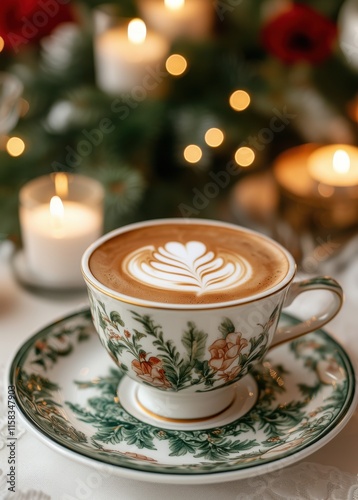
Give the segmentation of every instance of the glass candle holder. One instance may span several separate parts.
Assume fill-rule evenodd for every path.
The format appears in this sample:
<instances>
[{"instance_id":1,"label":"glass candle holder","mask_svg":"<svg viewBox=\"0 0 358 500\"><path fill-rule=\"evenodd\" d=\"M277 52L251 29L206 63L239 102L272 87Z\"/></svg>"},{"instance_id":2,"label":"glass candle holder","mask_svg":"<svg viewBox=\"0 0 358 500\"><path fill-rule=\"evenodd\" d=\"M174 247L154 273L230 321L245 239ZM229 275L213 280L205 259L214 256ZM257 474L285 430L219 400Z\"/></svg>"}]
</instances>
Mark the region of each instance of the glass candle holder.
<instances>
[{"instance_id":1,"label":"glass candle holder","mask_svg":"<svg viewBox=\"0 0 358 500\"><path fill-rule=\"evenodd\" d=\"M104 189L98 181L84 176L62 173L58 173L37 178L26 184L20 191L19 195L20 205L19 210L23 247L24 264L33 284L47 288L71 288L82 287L84 283L80 268L81 257L86 248L102 234L103 228L103 211Z\"/></svg>"}]
</instances>

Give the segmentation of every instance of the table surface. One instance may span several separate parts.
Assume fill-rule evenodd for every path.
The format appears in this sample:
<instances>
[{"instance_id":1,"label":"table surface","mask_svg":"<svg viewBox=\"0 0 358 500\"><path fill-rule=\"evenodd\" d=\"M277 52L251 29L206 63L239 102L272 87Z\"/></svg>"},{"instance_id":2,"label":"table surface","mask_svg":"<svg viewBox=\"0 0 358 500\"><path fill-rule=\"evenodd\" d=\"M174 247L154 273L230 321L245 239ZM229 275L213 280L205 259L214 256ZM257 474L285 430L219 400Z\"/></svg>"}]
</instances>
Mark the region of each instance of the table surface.
<instances>
[{"instance_id":1,"label":"table surface","mask_svg":"<svg viewBox=\"0 0 358 500\"><path fill-rule=\"evenodd\" d=\"M15 353L27 338L43 327L89 303L85 291L70 294L38 293L25 289L14 278L11 263L13 248L9 242L2 242L0 246L0 381L1 385L0 400L0 499L13 498L27 498L34 500L59 499L64 500L83 499L96 500L118 498L122 500L167 498L178 500L186 497L198 500L285 499L319 500L324 499L358 499L358 409L338 436L306 459L286 468L257 477L232 482L208 485L190 486L155 484L123 479L117 476L111 476L93 468L77 463L48 447L20 422L17 429L18 438L16 452L16 496L7 490L6 476L8 472L7 423L7 414L5 406L6 370ZM345 291L346 299L342 311L325 329L343 345L349 354L357 373L358 355L357 328L356 324L358 301L358 253L340 272L330 274L339 280ZM320 292L314 292L316 298L306 301L303 293L287 311L301 317L314 312L317 302L327 300Z\"/></svg>"}]
</instances>

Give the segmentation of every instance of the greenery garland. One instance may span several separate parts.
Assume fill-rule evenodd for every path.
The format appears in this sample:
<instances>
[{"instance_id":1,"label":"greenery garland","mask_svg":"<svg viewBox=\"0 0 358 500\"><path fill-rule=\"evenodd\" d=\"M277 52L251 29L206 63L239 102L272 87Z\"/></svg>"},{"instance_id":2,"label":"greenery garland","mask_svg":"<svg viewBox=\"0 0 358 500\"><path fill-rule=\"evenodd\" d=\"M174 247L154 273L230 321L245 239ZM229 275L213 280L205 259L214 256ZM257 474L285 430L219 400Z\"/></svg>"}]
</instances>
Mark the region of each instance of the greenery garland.
<instances>
[{"instance_id":1,"label":"greenery garland","mask_svg":"<svg viewBox=\"0 0 358 500\"><path fill-rule=\"evenodd\" d=\"M189 215L223 218L222 206L232 185L246 173L238 167L231 179L208 204L202 203L200 209L193 207L194 196L205 197L203 190L219 174L232 166L234 153L240 145L253 144L257 159L252 168L266 169L277 153L290 146L306 142L309 137L309 115L305 134L291 122L267 144L259 144L257 138L260 131L267 128L274 113L283 115L289 101L288 92L293 90L312 89L354 129L347 113L347 104L354 96L357 86L357 76L337 49L319 65L295 64L288 66L268 53L260 39L264 9L271 2L260 0L247 2L217 1L214 32L210 39L197 41L175 40L170 52L184 55L189 64L188 71L180 78L167 75L159 86L159 95L150 95L142 102L133 102L129 95L107 96L96 86L92 48L93 40L92 9L103 3L95 0L74 2L81 16L78 25L61 25L39 43L15 55L1 53L0 68L17 74L25 84L24 98L30 107L11 134L22 138L27 148L20 157L11 157L4 148L0 152L0 210L3 215L0 226L1 237L18 237L17 194L20 187L30 179L57 170L73 171L99 178L106 187L106 229L112 229L125 223L146 218ZM228 105L228 97L234 89L245 89L252 98L252 105L240 114ZM342 2L338 0L320 1L306 2L335 23ZM211 127L220 127L225 133L225 140L221 148L210 148L204 141L205 131ZM203 150L202 162L190 166L182 155L187 144L198 144ZM95 133L103 119L110 120L114 128L96 143ZM137 15L135 0L117 1L123 15ZM292 115L302 111L292 105Z\"/></svg>"}]
</instances>

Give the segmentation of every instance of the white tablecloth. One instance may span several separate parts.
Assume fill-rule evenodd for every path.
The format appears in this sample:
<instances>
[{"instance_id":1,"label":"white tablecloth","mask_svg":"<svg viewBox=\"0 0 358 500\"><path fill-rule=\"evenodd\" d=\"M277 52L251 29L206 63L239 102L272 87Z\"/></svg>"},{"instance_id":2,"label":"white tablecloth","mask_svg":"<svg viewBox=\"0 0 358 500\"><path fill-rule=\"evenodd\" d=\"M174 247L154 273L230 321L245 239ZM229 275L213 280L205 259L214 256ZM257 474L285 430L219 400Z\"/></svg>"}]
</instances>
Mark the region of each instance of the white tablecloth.
<instances>
[{"instance_id":1,"label":"white tablecloth","mask_svg":"<svg viewBox=\"0 0 358 500\"><path fill-rule=\"evenodd\" d=\"M17 430L18 439L16 453L16 494L8 492L6 482L8 450L6 446L7 430L7 415L5 407L5 370L16 351L28 337L46 325L87 303L86 292L65 296L32 293L22 288L14 279L10 263L12 248L9 243L1 243L0 248L0 365L2 386L0 396L0 498L42 500L50 499L69 500L109 500L117 498L121 500L143 499L147 500L170 499L220 500L291 499L319 500L328 499L358 500L358 410L342 432L329 443L306 459L290 467L255 478L214 485L186 486L174 486L133 481L107 475L73 461L49 448L20 424ZM339 279L346 292L346 300L342 311L329 325L327 330L342 343L349 353L357 371L358 357L357 309L358 305L358 256L337 276L333 276ZM300 316L307 314L314 301L305 302L303 296L289 310ZM318 294L316 300L325 300Z\"/></svg>"}]
</instances>

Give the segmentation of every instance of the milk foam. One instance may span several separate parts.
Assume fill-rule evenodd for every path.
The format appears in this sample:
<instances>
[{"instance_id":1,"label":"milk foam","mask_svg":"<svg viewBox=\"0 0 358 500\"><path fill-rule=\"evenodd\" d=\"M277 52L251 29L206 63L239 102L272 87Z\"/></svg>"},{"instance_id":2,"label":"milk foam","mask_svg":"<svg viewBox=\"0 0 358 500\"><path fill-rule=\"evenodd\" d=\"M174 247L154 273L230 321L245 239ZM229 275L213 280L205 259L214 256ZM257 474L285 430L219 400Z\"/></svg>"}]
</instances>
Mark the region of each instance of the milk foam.
<instances>
[{"instance_id":1,"label":"milk foam","mask_svg":"<svg viewBox=\"0 0 358 500\"><path fill-rule=\"evenodd\" d=\"M208 250L205 244L199 241L190 241L184 244L174 241L170 241L162 246L156 247L152 245L145 246L132 252L123 260L122 271L135 280L145 285L162 289L180 292L191 292L198 296L215 291L226 291L245 283L251 278L253 271L251 266L246 259L232 251L222 251L217 253Z\"/></svg>"},{"instance_id":2,"label":"milk foam","mask_svg":"<svg viewBox=\"0 0 358 500\"><path fill-rule=\"evenodd\" d=\"M289 262L284 252L273 242L255 233L247 232L239 228L212 223L184 223L171 221L167 223L148 225L121 232L107 239L96 248L89 259L89 267L95 278L106 287L131 299L155 302L162 304L215 304L239 300L269 290L282 281L289 271Z\"/></svg>"}]
</instances>

